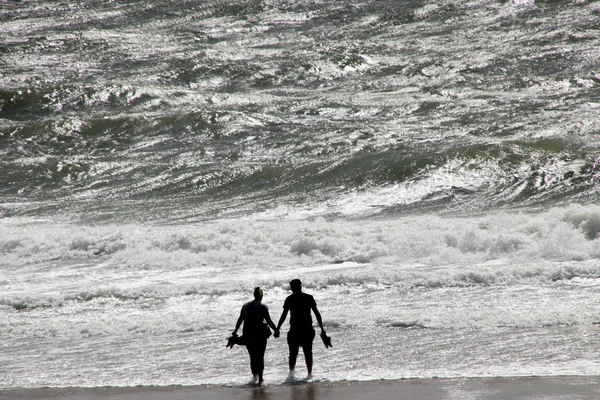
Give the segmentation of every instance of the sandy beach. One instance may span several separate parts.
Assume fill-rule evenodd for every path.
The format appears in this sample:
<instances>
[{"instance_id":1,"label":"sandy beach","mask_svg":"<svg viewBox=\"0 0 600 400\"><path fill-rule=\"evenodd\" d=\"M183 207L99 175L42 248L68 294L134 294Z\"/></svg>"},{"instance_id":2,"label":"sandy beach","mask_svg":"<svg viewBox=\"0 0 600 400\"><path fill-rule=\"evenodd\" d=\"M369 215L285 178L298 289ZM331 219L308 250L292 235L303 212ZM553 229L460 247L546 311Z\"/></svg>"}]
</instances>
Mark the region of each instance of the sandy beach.
<instances>
[{"instance_id":1,"label":"sandy beach","mask_svg":"<svg viewBox=\"0 0 600 400\"><path fill-rule=\"evenodd\" d=\"M0 399L20 399L27 400L57 398L64 400L76 399L153 400L186 400L190 399L215 400L237 399L242 400L278 400L282 399L299 400L309 400L376 399L380 400L397 399L462 399L492 400L509 399L519 399L538 400L544 399L595 400L600 398L600 376L562 376L558 377L475 378L439 379L415 379L362 382L320 382L289 384L268 384L260 387L242 386L218 386L208 385L192 386L134 387L118 388L114 387L94 388L56 388L12 389L0 390Z\"/></svg>"}]
</instances>

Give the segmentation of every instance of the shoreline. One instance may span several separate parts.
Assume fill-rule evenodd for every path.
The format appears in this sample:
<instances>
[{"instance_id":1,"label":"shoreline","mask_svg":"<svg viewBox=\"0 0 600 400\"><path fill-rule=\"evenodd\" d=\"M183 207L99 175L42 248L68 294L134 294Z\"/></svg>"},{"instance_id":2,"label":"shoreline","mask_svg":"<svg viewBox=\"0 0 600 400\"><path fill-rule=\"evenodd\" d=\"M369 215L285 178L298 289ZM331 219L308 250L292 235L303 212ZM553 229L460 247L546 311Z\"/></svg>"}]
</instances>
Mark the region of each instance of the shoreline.
<instances>
[{"instance_id":1,"label":"shoreline","mask_svg":"<svg viewBox=\"0 0 600 400\"><path fill-rule=\"evenodd\" d=\"M321 399L334 400L367 399L390 400L399 398L408 399L476 399L480 400L519 399L543 399L596 400L600 398L600 376L567 375L563 376L480 377L452 378L413 378L390 380L358 381L273 383L261 386L241 385L191 385L112 387L14 388L0 389L0 399L15 399L32 400L54 398L65 400L78 399L151 400L189 400L201 398L203 400L225 400L229 399L250 400L277 400L282 399L305 400L317 400Z\"/></svg>"}]
</instances>

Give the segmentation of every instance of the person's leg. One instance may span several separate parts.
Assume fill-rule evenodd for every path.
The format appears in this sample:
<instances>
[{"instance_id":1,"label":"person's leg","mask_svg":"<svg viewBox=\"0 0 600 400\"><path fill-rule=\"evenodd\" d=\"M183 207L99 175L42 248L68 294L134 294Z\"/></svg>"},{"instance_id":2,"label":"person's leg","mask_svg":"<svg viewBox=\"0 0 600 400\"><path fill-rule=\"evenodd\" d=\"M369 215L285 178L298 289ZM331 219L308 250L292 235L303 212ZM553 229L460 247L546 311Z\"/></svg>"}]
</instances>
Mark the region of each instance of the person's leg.
<instances>
[{"instance_id":1,"label":"person's leg","mask_svg":"<svg viewBox=\"0 0 600 400\"><path fill-rule=\"evenodd\" d=\"M293 333L292 332L288 332L287 338L289 349L289 366L290 374L292 374L295 369L296 362L299 350L299 344L295 338Z\"/></svg>"},{"instance_id":2,"label":"person's leg","mask_svg":"<svg viewBox=\"0 0 600 400\"><path fill-rule=\"evenodd\" d=\"M253 381L256 382L259 378L258 361L259 355L257 349L256 343L252 342L247 342L246 347L250 357L250 364L251 370L253 377Z\"/></svg>"},{"instance_id":3,"label":"person's leg","mask_svg":"<svg viewBox=\"0 0 600 400\"><path fill-rule=\"evenodd\" d=\"M267 340L266 338L257 343L256 354L256 369L258 376L258 383L261 384L263 383L264 361L264 357L266 349L267 344Z\"/></svg>"},{"instance_id":4,"label":"person's leg","mask_svg":"<svg viewBox=\"0 0 600 400\"><path fill-rule=\"evenodd\" d=\"M309 378L312 374L313 360L312 350L312 346L311 345L307 345L303 347L303 350L307 369L308 374Z\"/></svg>"},{"instance_id":5,"label":"person's leg","mask_svg":"<svg viewBox=\"0 0 600 400\"><path fill-rule=\"evenodd\" d=\"M314 329L306 339L306 342L304 343L303 350L304 355L307 368L308 376L309 377L313 376L312 375L313 361L312 346L315 335Z\"/></svg>"}]
</instances>

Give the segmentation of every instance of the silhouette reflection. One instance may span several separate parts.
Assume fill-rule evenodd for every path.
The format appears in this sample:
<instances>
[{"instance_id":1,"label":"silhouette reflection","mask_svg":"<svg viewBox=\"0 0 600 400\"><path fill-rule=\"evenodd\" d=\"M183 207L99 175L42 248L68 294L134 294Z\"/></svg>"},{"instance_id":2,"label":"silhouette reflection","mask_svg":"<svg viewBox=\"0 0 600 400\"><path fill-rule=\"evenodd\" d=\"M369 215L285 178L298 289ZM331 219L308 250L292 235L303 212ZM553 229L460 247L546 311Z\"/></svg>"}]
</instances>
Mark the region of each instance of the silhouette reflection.
<instances>
[{"instance_id":1,"label":"silhouette reflection","mask_svg":"<svg viewBox=\"0 0 600 400\"><path fill-rule=\"evenodd\" d=\"M250 396L248 397L242 396L250 400L274 400L287 398L287 394L285 391L281 391L282 387L275 388L267 386L260 386L252 389ZM292 385L289 389L289 400L317 400L318 386L310 384L303 384L301 385Z\"/></svg>"},{"instance_id":2,"label":"silhouette reflection","mask_svg":"<svg viewBox=\"0 0 600 400\"><path fill-rule=\"evenodd\" d=\"M308 385L300 385L292 387L290 400L316 400L316 393L317 389L316 386L310 384Z\"/></svg>"},{"instance_id":3,"label":"silhouette reflection","mask_svg":"<svg viewBox=\"0 0 600 400\"><path fill-rule=\"evenodd\" d=\"M254 400L268 400L271 398L270 394L266 391L264 387L258 387L253 389L251 399Z\"/></svg>"}]
</instances>

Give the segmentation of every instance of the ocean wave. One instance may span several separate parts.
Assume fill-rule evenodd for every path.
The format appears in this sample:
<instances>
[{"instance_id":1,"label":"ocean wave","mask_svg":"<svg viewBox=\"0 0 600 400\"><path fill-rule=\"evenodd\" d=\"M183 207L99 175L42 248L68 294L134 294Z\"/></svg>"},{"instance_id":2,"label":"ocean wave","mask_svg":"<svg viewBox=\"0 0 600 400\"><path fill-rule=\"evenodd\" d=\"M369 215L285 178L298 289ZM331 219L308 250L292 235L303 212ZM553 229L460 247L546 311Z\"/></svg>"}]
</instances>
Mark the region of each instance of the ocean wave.
<instances>
[{"instance_id":1,"label":"ocean wave","mask_svg":"<svg viewBox=\"0 0 600 400\"><path fill-rule=\"evenodd\" d=\"M5 205L8 215L42 215L55 208L66 208L74 218L92 219L101 213L110 218L110 210L129 203L131 217L137 219L162 220L160 211L152 218L142 200L152 201L158 211L173 202L187 206L174 209L188 220L245 214L248 210L306 214L312 209L312 215L371 215L444 210L448 213L461 213L470 205L488 209L503 207L520 208L587 200L592 203L599 178L598 158L593 148L558 139L543 139L533 142L509 141L503 143L461 147L447 146L437 149L414 151L420 146L380 152L359 151L343 155L351 149L343 146L328 155L332 143L316 142L308 147L302 142L278 143L276 137L260 140L248 134L216 138L210 131L210 113L197 113L153 122L124 119L85 121L74 119L44 125L39 132L16 131L1 137L18 151L5 151L6 160L2 191L5 199L15 199ZM87 201L94 212L86 214L72 204L73 196ZM185 133L190 126L207 126L205 134L191 135ZM115 133L130 125L137 126L129 139ZM33 199L27 208L15 200L23 196ZM314 153L326 153L314 161ZM148 137L145 129L151 129L155 132ZM174 132L181 132L179 139L172 136ZM87 148L89 155L77 154ZM133 161L142 155L146 161Z\"/></svg>"},{"instance_id":2,"label":"ocean wave","mask_svg":"<svg viewBox=\"0 0 600 400\"><path fill-rule=\"evenodd\" d=\"M444 211L461 215L466 209L543 208L598 200L597 86L594 27L598 9L585 3L553 7L533 2L526 7L508 2L412 4L362 3L347 9L339 4L267 3L155 1L146 7L108 5L68 6L57 4L23 8L16 4L4 11L6 39L2 48L10 70L0 92L1 216L43 216L61 211L70 218L86 221L199 221L280 210L282 215L294 214L356 217ZM343 21L346 28L343 36L334 21ZM74 20L61 18L67 8Z\"/></svg>"},{"instance_id":3,"label":"ocean wave","mask_svg":"<svg viewBox=\"0 0 600 400\"><path fill-rule=\"evenodd\" d=\"M277 259L294 264L305 261L313 265L345 261L364 263L378 262L443 264L447 262L482 261L507 258L527 260L532 258L553 261L583 260L596 259L599 255L597 238L600 231L600 212L596 206L574 205L539 213L503 212L460 218L430 215L357 222L342 220L291 220L283 227L274 219L223 220L218 222L171 226L149 225L112 225L83 226L66 224L46 224L28 220L7 219L3 221L0 242L4 266L38 263L59 258L63 260L105 260L141 269L144 260L151 269L151 257L167 258L176 254L186 264L222 266L229 260L237 260L246 265L264 265ZM144 252L152 256L143 257Z\"/></svg>"},{"instance_id":4,"label":"ocean wave","mask_svg":"<svg viewBox=\"0 0 600 400\"><path fill-rule=\"evenodd\" d=\"M565 208L555 208L543 213L500 213L477 217L451 218L431 215L390 220L368 220L359 222L288 220L285 225L276 220L236 220L200 225L123 225L87 226L9 219L0 224L0 267L3 271L1 304L19 311L61 307L65 304L88 303L103 299L119 302L163 302L185 297L225 298L248 290L247 286L259 285L268 290L285 290L291 278L301 276L307 288L319 290L327 288L358 288L375 291L393 287L405 291L434 290L449 288L492 287L527 285L561 285L580 280L597 280L599 276L600 243L598 239L600 212L596 206L573 205Z\"/></svg>"},{"instance_id":5,"label":"ocean wave","mask_svg":"<svg viewBox=\"0 0 600 400\"><path fill-rule=\"evenodd\" d=\"M546 262L514 265L506 263L488 263L456 267L445 266L432 269L425 267L400 268L389 266L375 268L372 264L336 272L319 269L317 273L308 268L295 273L289 272L273 274L263 273L254 278L254 285L259 285L265 290L285 290L292 276L301 276L306 290L321 290L337 288L345 288L350 291L365 290L375 293L391 289L408 291L417 290L431 290L459 288L530 285L539 286L582 281L598 282L600 271L595 263L550 263ZM86 303L105 302L128 303L136 307L151 307L168 302L174 299L187 297L204 299L215 298L225 298L249 290L244 282L234 281L233 277L226 279L220 278L218 283L208 278L206 283L202 283L201 275L189 279L193 282L186 284L167 279L160 283L155 283L151 275L138 273L114 283L114 287L98 288L83 280L78 285L82 287L89 286L88 290L80 291L64 288L61 295L25 295L13 294L0 297L0 306L5 306L23 312L51 308L61 308L74 303ZM47 282L39 286L61 286L59 282ZM11 280L0 284L10 288ZM131 285L131 280L135 280L137 284ZM241 270L238 275L247 275Z\"/></svg>"}]
</instances>

